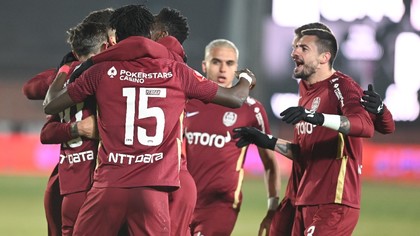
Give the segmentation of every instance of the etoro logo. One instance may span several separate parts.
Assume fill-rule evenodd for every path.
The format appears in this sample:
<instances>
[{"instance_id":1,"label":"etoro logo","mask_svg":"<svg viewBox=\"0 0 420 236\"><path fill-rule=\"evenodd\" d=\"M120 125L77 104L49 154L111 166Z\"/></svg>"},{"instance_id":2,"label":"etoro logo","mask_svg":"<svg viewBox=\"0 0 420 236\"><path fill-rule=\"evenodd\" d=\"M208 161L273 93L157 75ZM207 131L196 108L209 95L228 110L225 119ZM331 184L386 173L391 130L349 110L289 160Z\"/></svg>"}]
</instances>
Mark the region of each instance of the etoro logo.
<instances>
[{"instance_id":1,"label":"etoro logo","mask_svg":"<svg viewBox=\"0 0 420 236\"><path fill-rule=\"evenodd\" d=\"M218 148L222 148L226 145L225 144L231 141L231 136L228 130L226 136L219 135L215 134L211 134L198 132L188 132L188 130L185 134L188 144L195 144L195 145L199 144L204 146L208 146L212 147L213 146Z\"/></svg>"}]
</instances>

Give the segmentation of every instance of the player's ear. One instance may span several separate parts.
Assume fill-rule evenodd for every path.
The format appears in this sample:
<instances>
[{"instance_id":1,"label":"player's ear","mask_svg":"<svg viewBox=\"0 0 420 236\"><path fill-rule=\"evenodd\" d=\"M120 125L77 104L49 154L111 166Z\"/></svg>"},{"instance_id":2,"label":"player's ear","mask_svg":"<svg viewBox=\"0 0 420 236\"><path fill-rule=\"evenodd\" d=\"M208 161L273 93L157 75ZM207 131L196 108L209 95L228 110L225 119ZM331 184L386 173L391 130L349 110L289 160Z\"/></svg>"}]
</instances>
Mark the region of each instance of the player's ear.
<instances>
[{"instance_id":1,"label":"player's ear","mask_svg":"<svg viewBox=\"0 0 420 236\"><path fill-rule=\"evenodd\" d=\"M205 75L207 73L206 68L206 62L204 59L202 62L202 71Z\"/></svg>"},{"instance_id":2,"label":"player's ear","mask_svg":"<svg viewBox=\"0 0 420 236\"><path fill-rule=\"evenodd\" d=\"M321 63L324 64L329 62L331 57L331 53L329 52L324 52L320 54L321 58Z\"/></svg>"}]
</instances>

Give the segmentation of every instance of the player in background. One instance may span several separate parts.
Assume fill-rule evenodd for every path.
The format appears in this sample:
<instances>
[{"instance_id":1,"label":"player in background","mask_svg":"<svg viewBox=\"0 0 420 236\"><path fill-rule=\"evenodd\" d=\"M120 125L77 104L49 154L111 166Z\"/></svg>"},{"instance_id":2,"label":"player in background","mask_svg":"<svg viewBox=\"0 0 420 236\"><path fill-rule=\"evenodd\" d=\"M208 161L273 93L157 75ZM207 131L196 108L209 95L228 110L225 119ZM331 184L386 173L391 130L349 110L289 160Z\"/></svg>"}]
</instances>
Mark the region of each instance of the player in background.
<instances>
[{"instance_id":1,"label":"player in background","mask_svg":"<svg viewBox=\"0 0 420 236\"><path fill-rule=\"evenodd\" d=\"M177 190L169 193L169 209L171 220L171 235L176 236L185 236L190 235L190 230L189 225L191 221L197 198L197 192L195 182L187 168L185 153L181 153L181 163L179 175L180 183L181 187ZM189 28L187 18L181 14L178 10L169 8L164 8L155 16L155 20L152 29L151 39L160 42L167 47L176 51L171 45L165 45L166 40L165 37L172 36L176 38L181 45L188 38L189 32ZM186 61L186 57L184 52L180 52L180 56Z\"/></svg>"},{"instance_id":2,"label":"player in background","mask_svg":"<svg viewBox=\"0 0 420 236\"><path fill-rule=\"evenodd\" d=\"M233 109L213 104L207 104L198 100L189 100L186 109L186 116L184 121L185 129L185 145L188 169L192 175L196 183L198 193L196 206L191 225L191 235L230 235L234 228L242 201L242 183L244 176L243 166L247 147L237 148L233 139L232 128L238 126L250 126L255 127L267 134L271 133L266 112L261 103L252 97L248 97L245 103L238 109ZM233 86L238 63L239 52L237 48L232 42L225 39L217 39L212 41L206 46L202 69L207 78L217 83L223 87L229 88ZM269 205L267 213L261 224L260 233L264 230L268 230L273 215L278 203L278 193L280 186L280 176L274 152L268 149L258 148L258 152L265 170L265 181L268 193Z\"/></svg>"},{"instance_id":3,"label":"player in background","mask_svg":"<svg viewBox=\"0 0 420 236\"><path fill-rule=\"evenodd\" d=\"M359 103L364 91L350 77L333 69L333 62L338 49L336 39L329 29L311 28L300 31L302 36L295 42L292 57L296 64L293 77L302 79L299 83L299 106L289 108L281 113L282 120L295 125L295 133L293 142L266 135L252 128L242 127L235 129L235 137L240 138L236 145L241 146L254 143L262 147L273 149L293 160L292 172L288 186L295 192L289 195L296 207L291 235L330 235L334 234L351 235L357 223L360 211L360 195L361 185L360 180L362 160L362 137L373 137L374 128L371 118ZM337 220L334 215L342 216Z\"/></svg>"},{"instance_id":4,"label":"player in background","mask_svg":"<svg viewBox=\"0 0 420 236\"><path fill-rule=\"evenodd\" d=\"M150 56L131 60L104 61L93 65L71 84L62 90L63 79L59 77L51 85L44 102L44 111L48 114L54 114L85 99L89 96L95 96L98 108L98 126L101 143L98 156L98 166L95 173L93 185L79 214L75 227L74 235L115 235L123 223L127 223L131 235L170 235L168 192L177 189L179 185L178 173L182 133L181 126L186 98L195 98L232 107L240 107L255 84L255 76L248 70L240 71L240 79L236 86L229 89L223 88L208 80L184 64L165 58L154 58ZM111 26L116 29L117 45L138 40L144 40L142 46L156 52L167 48L144 37L150 37L150 27L154 19L153 15L142 5L129 5L117 9L110 18ZM107 50L103 54L107 52L125 56L124 50ZM134 51L142 47L129 48Z\"/></svg>"},{"instance_id":5,"label":"player in background","mask_svg":"<svg viewBox=\"0 0 420 236\"><path fill-rule=\"evenodd\" d=\"M58 168L58 162L48 180L44 196L44 205L47 222L48 235L51 236L61 235L62 226L61 219L61 213L62 197L60 193L60 188ZM59 68L63 65L77 60L73 53L71 51L65 55L57 68L52 68L38 74L23 85L22 91L27 98L31 100L43 100L50 84L51 84L55 77ZM109 18L113 11L112 7L90 12L89 15L84 18L81 23L93 22L94 23L99 23L107 25L108 33L108 40L110 45L115 44L115 33L109 26ZM85 120L83 120L77 125L84 127L79 133L83 134L83 132L92 132L85 129L92 123L86 122L92 118L90 117ZM44 133L41 137L41 142L46 143L50 143L48 135ZM70 133L70 123L68 124L62 124L62 128L67 129L66 133Z\"/></svg>"}]
</instances>

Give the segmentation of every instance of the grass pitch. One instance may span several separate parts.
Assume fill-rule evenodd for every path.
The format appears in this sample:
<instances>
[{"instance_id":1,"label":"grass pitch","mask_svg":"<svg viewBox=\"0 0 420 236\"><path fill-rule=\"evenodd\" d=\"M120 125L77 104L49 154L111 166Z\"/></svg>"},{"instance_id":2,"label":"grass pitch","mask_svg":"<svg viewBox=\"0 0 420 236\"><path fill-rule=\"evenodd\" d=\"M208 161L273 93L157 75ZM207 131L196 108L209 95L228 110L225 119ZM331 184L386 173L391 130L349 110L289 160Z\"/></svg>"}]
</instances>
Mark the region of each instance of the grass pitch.
<instances>
[{"instance_id":1,"label":"grass pitch","mask_svg":"<svg viewBox=\"0 0 420 236\"><path fill-rule=\"evenodd\" d=\"M391 183L381 183L364 181L362 195L362 208L359 222L353 235L355 236L378 235L384 236L407 235L418 235L418 225L420 222L420 186L416 185L411 185ZM43 195L47 180L45 176L40 177L26 176L0 176L0 235L11 236L20 236L24 235L39 236L43 236L47 235L46 224L43 207ZM266 212L266 193L264 186L262 177L247 177L244 181L243 192L244 190L244 203L234 230L233 236L253 236L257 235L259 225ZM283 194L285 183L283 180L281 197Z\"/></svg>"}]
</instances>

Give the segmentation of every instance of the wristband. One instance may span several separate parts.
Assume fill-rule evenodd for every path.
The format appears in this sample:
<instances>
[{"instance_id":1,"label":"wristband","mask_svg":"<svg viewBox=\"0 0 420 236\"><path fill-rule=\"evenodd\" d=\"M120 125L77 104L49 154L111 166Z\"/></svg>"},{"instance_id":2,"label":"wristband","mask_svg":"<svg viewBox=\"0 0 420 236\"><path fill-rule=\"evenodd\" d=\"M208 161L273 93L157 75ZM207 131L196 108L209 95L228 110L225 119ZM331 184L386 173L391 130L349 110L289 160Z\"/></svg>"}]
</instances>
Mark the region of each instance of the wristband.
<instances>
[{"instance_id":1,"label":"wristband","mask_svg":"<svg viewBox=\"0 0 420 236\"><path fill-rule=\"evenodd\" d=\"M340 115L337 115L323 114L324 118L324 122L323 122L322 126L325 127L338 131L340 127L341 121Z\"/></svg>"},{"instance_id":2,"label":"wristband","mask_svg":"<svg viewBox=\"0 0 420 236\"><path fill-rule=\"evenodd\" d=\"M239 74L239 78L243 78L247 80L248 81L251 86L252 84L252 80L251 76L247 75L249 74L245 72L243 72Z\"/></svg>"},{"instance_id":3,"label":"wristband","mask_svg":"<svg viewBox=\"0 0 420 236\"><path fill-rule=\"evenodd\" d=\"M78 130L77 123L79 122L73 122L70 127L70 132L72 137L75 138L79 137L80 136Z\"/></svg>"},{"instance_id":4,"label":"wristband","mask_svg":"<svg viewBox=\"0 0 420 236\"><path fill-rule=\"evenodd\" d=\"M278 206L278 202L279 198L277 197L269 197L268 200L268 210L276 210Z\"/></svg>"},{"instance_id":5,"label":"wristband","mask_svg":"<svg viewBox=\"0 0 420 236\"><path fill-rule=\"evenodd\" d=\"M57 73L57 74L64 73L69 74L70 68L70 66L66 65L62 65L64 66L61 66Z\"/></svg>"}]
</instances>

